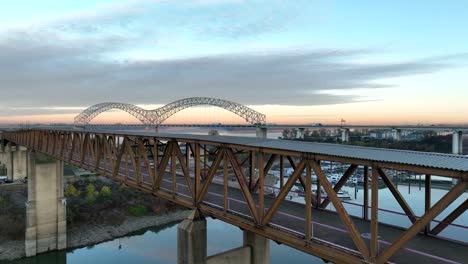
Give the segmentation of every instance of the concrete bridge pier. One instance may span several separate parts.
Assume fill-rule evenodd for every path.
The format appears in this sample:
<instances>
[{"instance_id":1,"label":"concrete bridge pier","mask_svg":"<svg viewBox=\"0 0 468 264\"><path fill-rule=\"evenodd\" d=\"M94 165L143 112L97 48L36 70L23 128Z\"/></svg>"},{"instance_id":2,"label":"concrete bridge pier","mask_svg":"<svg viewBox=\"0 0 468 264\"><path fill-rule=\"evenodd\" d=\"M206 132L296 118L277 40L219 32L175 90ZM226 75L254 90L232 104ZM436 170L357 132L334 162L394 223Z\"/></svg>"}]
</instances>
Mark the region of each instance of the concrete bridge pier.
<instances>
[{"instance_id":1,"label":"concrete bridge pier","mask_svg":"<svg viewBox=\"0 0 468 264\"><path fill-rule=\"evenodd\" d=\"M463 153L463 132L461 131L453 131L452 138L452 153L458 155L462 155ZM452 184L454 185L458 183L458 180L456 179L452 179Z\"/></svg>"},{"instance_id":2,"label":"concrete bridge pier","mask_svg":"<svg viewBox=\"0 0 468 264\"><path fill-rule=\"evenodd\" d=\"M207 256L207 228L206 219L195 211L178 226L178 264L269 264L269 239L244 230L243 239L243 245L239 247L211 256Z\"/></svg>"},{"instance_id":3,"label":"concrete bridge pier","mask_svg":"<svg viewBox=\"0 0 468 264\"><path fill-rule=\"evenodd\" d=\"M400 141L401 139L402 131L399 129L393 129L392 132L392 137L394 141Z\"/></svg>"},{"instance_id":4,"label":"concrete bridge pier","mask_svg":"<svg viewBox=\"0 0 468 264\"><path fill-rule=\"evenodd\" d=\"M14 146L9 143L6 145L2 145L0 152L0 163L5 165L7 171L7 175L8 179L12 180L16 180L23 179L27 176L27 148L20 146Z\"/></svg>"},{"instance_id":5,"label":"concrete bridge pier","mask_svg":"<svg viewBox=\"0 0 468 264\"><path fill-rule=\"evenodd\" d=\"M267 128L265 127L257 127L256 130L256 137L259 138L266 139L267 137Z\"/></svg>"},{"instance_id":6,"label":"concrete bridge pier","mask_svg":"<svg viewBox=\"0 0 468 264\"><path fill-rule=\"evenodd\" d=\"M350 130L346 128L344 129L342 129L341 132L341 136L342 142L349 142L349 134Z\"/></svg>"},{"instance_id":7,"label":"concrete bridge pier","mask_svg":"<svg viewBox=\"0 0 468 264\"><path fill-rule=\"evenodd\" d=\"M452 153L455 154L459 155L463 154L463 132L461 131L455 131L453 132L452 145Z\"/></svg>"},{"instance_id":8,"label":"concrete bridge pier","mask_svg":"<svg viewBox=\"0 0 468 264\"><path fill-rule=\"evenodd\" d=\"M66 248L66 201L63 194L63 161L55 160L34 152L29 152L27 159L29 164L28 169L28 200L26 204L26 221L25 250L26 256L34 256L37 254L53 250L60 250Z\"/></svg>"},{"instance_id":9,"label":"concrete bridge pier","mask_svg":"<svg viewBox=\"0 0 468 264\"><path fill-rule=\"evenodd\" d=\"M178 244L177 248L178 252L178 264L205 264L207 256L207 227L206 220L202 215L201 217L195 209L188 218L181 222L178 226Z\"/></svg>"},{"instance_id":10,"label":"concrete bridge pier","mask_svg":"<svg viewBox=\"0 0 468 264\"><path fill-rule=\"evenodd\" d=\"M0 163L4 165L6 170L6 175L1 175L4 176L8 176L6 177L10 180L13 180L13 155L11 143L10 145L9 143L5 145L3 144L1 145L0 154Z\"/></svg>"},{"instance_id":11,"label":"concrete bridge pier","mask_svg":"<svg viewBox=\"0 0 468 264\"><path fill-rule=\"evenodd\" d=\"M299 133L299 139L304 139L305 137L305 131L304 133L305 129L306 128L300 128L298 129Z\"/></svg>"}]
</instances>

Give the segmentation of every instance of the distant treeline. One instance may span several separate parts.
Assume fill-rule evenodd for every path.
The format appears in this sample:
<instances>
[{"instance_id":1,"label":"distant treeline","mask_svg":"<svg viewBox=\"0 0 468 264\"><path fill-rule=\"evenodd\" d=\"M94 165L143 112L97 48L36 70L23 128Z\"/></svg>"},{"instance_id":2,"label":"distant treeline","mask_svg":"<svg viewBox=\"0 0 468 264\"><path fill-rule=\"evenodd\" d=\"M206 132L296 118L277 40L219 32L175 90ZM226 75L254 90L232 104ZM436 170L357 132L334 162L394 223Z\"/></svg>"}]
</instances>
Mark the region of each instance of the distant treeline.
<instances>
[{"instance_id":1,"label":"distant treeline","mask_svg":"<svg viewBox=\"0 0 468 264\"><path fill-rule=\"evenodd\" d=\"M350 133L350 142L341 142L341 137L337 135L333 136L328 135L325 130L308 132L310 131L305 131L304 135L304 139L297 138L299 131L295 130L284 130L281 138L288 140L297 140L311 142L334 143L340 143L348 145L383 148L394 149L410 150L427 152L452 153L452 135L440 136L430 132L424 135L424 137L419 140L406 140L396 141L392 139L379 139L371 138L366 135L359 133ZM464 146L464 153L468 153L468 140L465 139Z\"/></svg>"}]
</instances>

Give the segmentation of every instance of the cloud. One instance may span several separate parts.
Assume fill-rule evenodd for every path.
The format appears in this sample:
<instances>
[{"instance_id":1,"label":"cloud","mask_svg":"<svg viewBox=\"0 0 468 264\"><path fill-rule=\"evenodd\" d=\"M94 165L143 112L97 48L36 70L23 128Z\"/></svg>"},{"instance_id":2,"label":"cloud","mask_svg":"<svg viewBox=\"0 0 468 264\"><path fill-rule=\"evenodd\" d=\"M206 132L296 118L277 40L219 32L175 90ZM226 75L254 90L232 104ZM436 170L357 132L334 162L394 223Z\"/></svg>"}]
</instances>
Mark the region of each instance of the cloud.
<instances>
[{"instance_id":1,"label":"cloud","mask_svg":"<svg viewBox=\"0 0 468 264\"><path fill-rule=\"evenodd\" d=\"M392 86L383 79L429 73L455 66L456 55L425 58L393 63L366 63L361 60L370 54L377 55L379 51L373 50L342 49L304 50L281 49L262 52L229 53L178 59L156 60L131 59L124 61L116 59L120 54L140 45L143 41L162 39L157 28L183 28L179 33L184 33L184 27L190 27L197 34L214 38L221 36L235 38L262 34L284 29L290 21L294 19L304 1L298 1L292 12L281 13L276 10L285 9L285 1L272 1L268 8L259 10L240 0L205 0L183 1L157 0L136 0L115 4L106 4L87 11L77 12L50 19L36 27L3 31L0 35L0 89L3 95L0 99L0 116L57 113L70 113L77 110L50 107L82 107L106 101L117 101L138 104L165 104L181 98L195 96L217 97L249 105L316 105L339 104L368 100L365 95L343 95L336 91L354 91L358 89L376 89ZM177 10L187 8L187 10L210 7L209 12L182 12L167 16L155 16L153 22L143 26L133 20L144 14L153 14L150 7L178 2ZM218 13L217 5L232 4L232 9ZM249 13L258 11L260 15L254 16ZM219 19L209 24L214 16ZM156 28L149 31L144 31L149 27ZM254 1L258 6L263 2Z\"/></svg>"},{"instance_id":2,"label":"cloud","mask_svg":"<svg viewBox=\"0 0 468 264\"><path fill-rule=\"evenodd\" d=\"M0 100L0 104L6 108L65 106L74 107L86 106L105 101L118 101L139 104L163 104L185 97L198 96L217 97L235 101L249 105L275 104L280 105L318 105L347 103L362 100L361 96L340 95L332 92L338 90L349 90L366 88L375 89L388 86L382 79L434 72L452 66L450 58L426 58L404 62L392 63L355 63L359 58L375 51L357 50L329 50L303 51L284 50L275 52L226 54L173 60L136 60L122 62L102 59L101 55L111 49L116 49L128 40L119 38L84 39L69 41L55 35L38 36L24 33L0 41L0 87L4 95Z\"/></svg>"}]
</instances>

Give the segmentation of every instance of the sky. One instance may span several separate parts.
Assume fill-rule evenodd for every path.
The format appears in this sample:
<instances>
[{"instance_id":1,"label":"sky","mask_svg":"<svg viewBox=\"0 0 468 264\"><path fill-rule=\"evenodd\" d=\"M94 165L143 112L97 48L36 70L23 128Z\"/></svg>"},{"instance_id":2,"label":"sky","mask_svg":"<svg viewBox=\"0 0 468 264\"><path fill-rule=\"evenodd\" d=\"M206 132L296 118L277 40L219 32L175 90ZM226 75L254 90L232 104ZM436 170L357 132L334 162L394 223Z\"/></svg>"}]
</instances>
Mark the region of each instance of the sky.
<instances>
[{"instance_id":1,"label":"sky","mask_svg":"<svg viewBox=\"0 0 468 264\"><path fill-rule=\"evenodd\" d=\"M220 98L246 105L267 115L267 123L339 123L342 118L349 124L468 124L468 33L468 1L396 1L234 0L83 0L37 1L16 0L0 2L0 123L42 123L73 122L74 117L89 106L104 102L121 102L134 104L146 109L153 109L179 99L196 96ZM245 122L226 110L189 109L175 115L167 122ZM99 116L92 122L111 123L115 122L138 123L137 119L122 111L112 111Z\"/></svg>"}]
</instances>

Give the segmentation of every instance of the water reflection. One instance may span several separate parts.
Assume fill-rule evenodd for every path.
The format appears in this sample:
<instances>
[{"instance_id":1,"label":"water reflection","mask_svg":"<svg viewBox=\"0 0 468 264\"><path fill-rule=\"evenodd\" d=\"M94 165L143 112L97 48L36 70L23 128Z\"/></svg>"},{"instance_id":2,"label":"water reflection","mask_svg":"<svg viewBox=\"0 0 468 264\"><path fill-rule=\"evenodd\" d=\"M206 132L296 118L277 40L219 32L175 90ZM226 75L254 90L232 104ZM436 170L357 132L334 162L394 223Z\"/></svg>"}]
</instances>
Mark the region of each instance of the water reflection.
<instances>
[{"instance_id":1,"label":"water reflection","mask_svg":"<svg viewBox=\"0 0 468 264\"><path fill-rule=\"evenodd\" d=\"M120 263L167 264L177 262L177 222L160 228L153 228L140 231L124 237L105 242L92 246L67 251L53 252L40 255L33 258L23 259L11 262L0 262L0 263L25 264L46 264L111 263L116 264ZM212 255L238 247L242 245L242 231L236 227L217 220L207 219L208 229L208 255ZM305 262L313 264L324 263L321 259L315 257L283 245L279 245L272 241L270 244L270 263L275 264Z\"/></svg>"}]
</instances>

